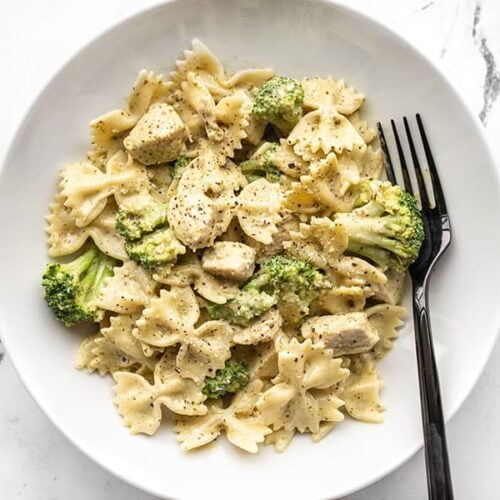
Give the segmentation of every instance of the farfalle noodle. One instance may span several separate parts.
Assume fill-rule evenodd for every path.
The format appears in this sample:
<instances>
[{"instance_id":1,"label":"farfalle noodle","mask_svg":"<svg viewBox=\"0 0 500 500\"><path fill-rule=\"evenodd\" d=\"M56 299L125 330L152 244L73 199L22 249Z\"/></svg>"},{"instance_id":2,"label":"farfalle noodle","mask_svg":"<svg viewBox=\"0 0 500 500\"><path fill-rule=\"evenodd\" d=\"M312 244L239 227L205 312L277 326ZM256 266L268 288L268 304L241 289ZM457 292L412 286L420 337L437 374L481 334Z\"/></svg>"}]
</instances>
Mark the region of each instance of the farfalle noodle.
<instances>
[{"instance_id":1,"label":"farfalle noodle","mask_svg":"<svg viewBox=\"0 0 500 500\"><path fill-rule=\"evenodd\" d=\"M340 257L347 248L348 240L347 234L343 226L325 217L312 217L309 224L300 224L299 231L290 231L290 240L284 243L285 251L289 254L309 262L315 266L326 270L337 263Z\"/></svg>"},{"instance_id":2,"label":"farfalle noodle","mask_svg":"<svg viewBox=\"0 0 500 500\"><path fill-rule=\"evenodd\" d=\"M370 144L377 136L377 133L375 129L369 126L367 121L363 119L361 115L362 114L359 110L354 113L348 116L349 120L354 127L358 133L363 139L366 144Z\"/></svg>"},{"instance_id":3,"label":"farfalle noodle","mask_svg":"<svg viewBox=\"0 0 500 500\"><path fill-rule=\"evenodd\" d=\"M313 344L309 338L300 344L296 339L292 339L278 354L279 374L273 380L273 386L262 394L257 405L263 421L272 427L276 431L282 430L281 447L286 446L296 430L302 433L308 431L315 433L319 432L319 424L324 421L339 421L343 420L343 415L338 409L343 405L343 401L330 395L333 405L324 405L323 395L317 399L315 391L334 388L348 377L349 373L347 369L342 368L342 358L334 359L330 350L326 349L323 344Z\"/></svg>"},{"instance_id":4,"label":"farfalle noodle","mask_svg":"<svg viewBox=\"0 0 500 500\"><path fill-rule=\"evenodd\" d=\"M382 358L388 351L392 349L395 341L399 335L398 329L403 325L402 317L405 315L406 311L404 307L388 304L379 304L366 309L369 322L377 331L380 338L374 348L374 354L376 358Z\"/></svg>"},{"instance_id":5,"label":"farfalle noodle","mask_svg":"<svg viewBox=\"0 0 500 500\"><path fill-rule=\"evenodd\" d=\"M237 344L248 345L254 345L272 341L280 331L282 324L282 319L279 312L277 310L273 309L268 312L256 320L251 326L238 329L232 340Z\"/></svg>"},{"instance_id":6,"label":"farfalle noodle","mask_svg":"<svg viewBox=\"0 0 500 500\"><path fill-rule=\"evenodd\" d=\"M344 80L335 80L331 78L306 78L301 82L304 89L304 106L314 109L333 107L338 112L345 115L350 115L360 108L364 101L364 95L356 91L354 88L346 86Z\"/></svg>"},{"instance_id":7,"label":"farfalle noodle","mask_svg":"<svg viewBox=\"0 0 500 500\"><path fill-rule=\"evenodd\" d=\"M344 402L346 411L350 416L358 420L371 423L380 423L383 419L382 415L384 408L379 399L379 394L383 384L375 367L373 361L366 358L366 362L361 362L361 367L358 373L352 373L350 377L346 380L344 388L340 396Z\"/></svg>"},{"instance_id":8,"label":"farfalle noodle","mask_svg":"<svg viewBox=\"0 0 500 500\"><path fill-rule=\"evenodd\" d=\"M166 89L165 83L162 75L156 75L153 71L142 70L139 74L128 99L126 108L111 111L97 118L90 123L92 138L92 142L95 149L91 153L91 157L95 157L96 154L113 152L121 147L118 137L125 132L133 128L141 117L154 102L160 101L165 97Z\"/></svg>"},{"instance_id":9,"label":"farfalle noodle","mask_svg":"<svg viewBox=\"0 0 500 500\"><path fill-rule=\"evenodd\" d=\"M80 344L78 348L75 360L75 368L86 371L89 373L96 371L102 376L120 370L124 370L133 366L135 361L125 356L113 343L109 342L101 335L97 334L85 338Z\"/></svg>"},{"instance_id":10,"label":"farfalle noodle","mask_svg":"<svg viewBox=\"0 0 500 500\"><path fill-rule=\"evenodd\" d=\"M134 262L130 260L125 262L122 266L114 268L114 276L107 278L103 287L97 300L97 305L102 308L111 311L122 314L127 314L141 310L148 305L150 299L155 293L158 283L154 281L149 272Z\"/></svg>"},{"instance_id":11,"label":"farfalle noodle","mask_svg":"<svg viewBox=\"0 0 500 500\"><path fill-rule=\"evenodd\" d=\"M140 343L131 333L138 315L125 315L111 317L109 326L101 328L100 334L89 336L83 340L78 349L75 365L79 369L84 369L91 373L96 370L102 375L126 369L136 369L145 368L153 371L156 360L144 356Z\"/></svg>"},{"instance_id":12,"label":"farfalle noodle","mask_svg":"<svg viewBox=\"0 0 500 500\"><path fill-rule=\"evenodd\" d=\"M178 434L177 438L181 443L181 449L189 450L203 446L216 439L220 434L224 430L229 441L236 446L250 453L256 453L258 449L258 444L263 442L266 435L272 432L270 428L251 415L254 409L262 387L262 381L255 380L236 396L229 407L223 408L217 404L209 405L207 415L200 417L178 418L174 429Z\"/></svg>"},{"instance_id":13,"label":"farfalle noodle","mask_svg":"<svg viewBox=\"0 0 500 500\"><path fill-rule=\"evenodd\" d=\"M90 237L102 252L116 259L123 260L128 259L124 246L124 240L115 230L117 206L110 201L97 217L88 225L82 228L77 226L69 208L64 205L64 196L58 194L50 207L50 214L46 217L48 224L46 231L48 236L49 254L52 258L68 255L78 251Z\"/></svg>"},{"instance_id":14,"label":"farfalle noodle","mask_svg":"<svg viewBox=\"0 0 500 500\"><path fill-rule=\"evenodd\" d=\"M326 155L331 152L340 153L344 151L350 151L357 146L359 147L364 145L364 141L353 126L348 119L339 113L333 108L322 108L307 113L299 122L289 135L288 141L293 147L296 154L306 160L314 159L315 155L319 153Z\"/></svg>"},{"instance_id":15,"label":"farfalle noodle","mask_svg":"<svg viewBox=\"0 0 500 500\"><path fill-rule=\"evenodd\" d=\"M270 244L278 230L277 226L280 222L282 217L280 213L282 194L279 185L271 183L264 179L258 179L245 187L238 197L238 207L236 211L241 228L246 234L258 242L265 244Z\"/></svg>"},{"instance_id":16,"label":"farfalle noodle","mask_svg":"<svg viewBox=\"0 0 500 500\"><path fill-rule=\"evenodd\" d=\"M61 180L60 185L61 195L65 197L64 205L71 210L71 215L78 227L84 227L94 220L102 211L106 205L109 196L114 195L119 205L136 198L148 195L149 187L149 180L143 166L134 161L122 151L118 151L106 162L106 171L102 172L90 162L78 162L67 165L61 173Z\"/></svg>"},{"instance_id":17,"label":"farfalle noodle","mask_svg":"<svg viewBox=\"0 0 500 500\"><path fill-rule=\"evenodd\" d=\"M360 171L357 164L352 160L349 153L345 152L340 155L330 153L326 157L313 160L309 165L308 174L300 176L300 180L291 184L291 188L286 195L284 205L291 210L307 214L314 214L320 211L329 210L335 212L343 212L351 210L355 201L355 194L349 190L356 186L361 180ZM375 172L373 167L369 173Z\"/></svg>"},{"instance_id":18,"label":"farfalle noodle","mask_svg":"<svg viewBox=\"0 0 500 500\"><path fill-rule=\"evenodd\" d=\"M118 371L113 374L116 384L113 388L116 394L114 401L118 408L118 412L123 418L122 423L128 427L133 434L140 433L151 435L157 431L161 423L163 405L175 413L183 415L203 415L208 411L203 402L205 398L200 389L193 381L180 376L175 367L175 359L170 352L166 352L154 369L154 383L150 383L147 379L138 374Z\"/></svg>"},{"instance_id":19,"label":"farfalle noodle","mask_svg":"<svg viewBox=\"0 0 500 500\"><path fill-rule=\"evenodd\" d=\"M230 356L230 348L233 331L230 325L222 321L208 321L195 328L200 315L200 309L194 293L190 287L176 287L172 286L170 291L161 290L159 297L153 298L136 323L137 327L134 331L134 335L142 342L158 347L180 346L177 355L177 366L185 376L198 382L208 375L223 367L225 362Z\"/></svg>"}]
</instances>

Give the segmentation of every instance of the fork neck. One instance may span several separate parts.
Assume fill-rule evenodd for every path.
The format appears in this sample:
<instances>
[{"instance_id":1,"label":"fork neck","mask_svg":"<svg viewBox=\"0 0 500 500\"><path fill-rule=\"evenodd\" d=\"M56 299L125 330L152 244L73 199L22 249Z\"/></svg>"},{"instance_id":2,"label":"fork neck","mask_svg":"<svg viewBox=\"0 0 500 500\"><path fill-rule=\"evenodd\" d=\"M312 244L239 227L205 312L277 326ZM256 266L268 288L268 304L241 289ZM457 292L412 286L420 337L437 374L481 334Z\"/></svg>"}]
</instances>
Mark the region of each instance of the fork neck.
<instances>
[{"instance_id":1,"label":"fork neck","mask_svg":"<svg viewBox=\"0 0 500 500\"><path fill-rule=\"evenodd\" d=\"M427 291L428 287L428 276L421 276L417 275L417 276L412 273L411 277L412 283L412 287L415 294L417 293L423 297L426 296Z\"/></svg>"}]
</instances>

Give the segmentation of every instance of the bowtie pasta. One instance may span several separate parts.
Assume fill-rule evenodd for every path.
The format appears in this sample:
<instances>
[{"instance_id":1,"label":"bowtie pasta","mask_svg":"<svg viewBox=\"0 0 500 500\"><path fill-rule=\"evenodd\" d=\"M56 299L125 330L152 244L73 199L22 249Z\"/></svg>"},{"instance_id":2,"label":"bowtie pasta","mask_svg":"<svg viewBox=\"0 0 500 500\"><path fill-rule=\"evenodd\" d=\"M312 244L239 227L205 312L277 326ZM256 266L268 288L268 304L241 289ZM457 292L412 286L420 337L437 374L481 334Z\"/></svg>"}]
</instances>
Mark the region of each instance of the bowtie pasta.
<instances>
[{"instance_id":1,"label":"bowtie pasta","mask_svg":"<svg viewBox=\"0 0 500 500\"><path fill-rule=\"evenodd\" d=\"M347 417L366 422L381 422L384 408L378 396L383 385L376 364L393 347L406 310L399 305L406 269L417 257L423 236L421 218L412 197L380 179L384 164L374 131L361 114L365 96L339 79L315 77L299 80L275 74L272 69L247 69L230 75L206 46L196 39L169 77L142 69L124 107L101 115L90 123L92 146L85 159L65 165L47 220L49 255L66 261L48 263L42 282L46 301L59 320L69 327L84 322L96 324L96 330L81 342L76 358L77 369L113 376L116 410L131 433L155 434L169 410L182 450L205 446L223 433L233 445L254 454L261 444L271 444L282 452L296 434L310 433L316 443Z\"/></svg>"}]
</instances>

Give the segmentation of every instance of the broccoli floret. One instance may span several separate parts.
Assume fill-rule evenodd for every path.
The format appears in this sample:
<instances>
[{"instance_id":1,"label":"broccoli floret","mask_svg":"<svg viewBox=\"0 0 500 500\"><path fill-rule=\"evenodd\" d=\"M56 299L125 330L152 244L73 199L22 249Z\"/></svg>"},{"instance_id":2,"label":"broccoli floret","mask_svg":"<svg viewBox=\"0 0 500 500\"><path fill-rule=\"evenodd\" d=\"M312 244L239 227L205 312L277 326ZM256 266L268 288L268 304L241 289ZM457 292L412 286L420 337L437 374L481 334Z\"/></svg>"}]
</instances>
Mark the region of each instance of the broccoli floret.
<instances>
[{"instance_id":1,"label":"broccoli floret","mask_svg":"<svg viewBox=\"0 0 500 500\"><path fill-rule=\"evenodd\" d=\"M103 319L104 311L95 305L95 301L99 295L100 289L105 278L113 276L113 268L116 262L98 250L95 245L91 245L82 255L70 262L63 264L53 262L48 264L42 279L42 284L46 301L58 319L63 322L69 327L78 322L97 322Z\"/></svg>"},{"instance_id":2,"label":"broccoli floret","mask_svg":"<svg viewBox=\"0 0 500 500\"><path fill-rule=\"evenodd\" d=\"M213 378L208 378L202 391L207 397L212 399L219 398L229 393L234 394L246 386L250 380L250 372L249 368L245 363L229 360L226 363L224 368L218 370Z\"/></svg>"},{"instance_id":3,"label":"broccoli floret","mask_svg":"<svg viewBox=\"0 0 500 500\"><path fill-rule=\"evenodd\" d=\"M321 289L327 287L328 283L322 274L308 263L297 258L279 255L271 258L260 266L259 271L252 276L234 298L230 299L224 304L210 304L207 309L211 317L215 319L223 319L236 324L246 326L255 318L261 315L275 305L279 305L285 302L299 303L302 308L306 309L311 302L319 295Z\"/></svg>"},{"instance_id":4,"label":"broccoli floret","mask_svg":"<svg viewBox=\"0 0 500 500\"><path fill-rule=\"evenodd\" d=\"M388 182L372 181L370 185L371 195L368 202L364 204L365 198L356 205L362 205L348 213L340 213L335 215L335 220L339 222L346 228L349 237L348 252L365 257L377 264L383 269L392 268L398 271L404 271L417 259L424 237L424 227L422 217L413 196Z\"/></svg>"},{"instance_id":5,"label":"broccoli floret","mask_svg":"<svg viewBox=\"0 0 500 500\"><path fill-rule=\"evenodd\" d=\"M304 98L304 91L299 81L291 78L279 76L275 76L264 84L255 95L252 113L259 120L273 124L284 134L288 134L298 121L302 115L302 105Z\"/></svg>"},{"instance_id":6,"label":"broccoli floret","mask_svg":"<svg viewBox=\"0 0 500 500\"><path fill-rule=\"evenodd\" d=\"M284 300L291 295L295 295L299 297L301 304L308 306L319 294L321 289L328 286L327 280L318 270L307 262L294 257L278 255L271 258L261 265L259 270L244 286L244 290L259 290L277 296L280 300Z\"/></svg>"},{"instance_id":7,"label":"broccoli floret","mask_svg":"<svg viewBox=\"0 0 500 500\"><path fill-rule=\"evenodd\" d=\"M177 256L185 253L186 249L182 243L176 238L172 229L168 227L164 227L144 236L140 239L135 241L127 241L125 247L126 251L130 258L148 270L160 273L167 273L176 261Z\"/></svg>"},{"instance_id":8,"label":"broccoli floret","mask_svg":"<svg viewBox=\"0 0 500 500\"><path fill-rule=\"evenodd\" d=\"M116 219L116 231L128 241L136 240L162 226L167 223L167 214L168 204L148 203L146 205L119 210Z\"/></svg>"},{"instance_id":9,"label":"broccoli floret","mask_svg":"<svg viewBox=\"0 0 500 500\"><path fill-rule=\"evenodd\" d=\"M246 326L255 318L261 315L272 307L277 304L277 299L272 295L256 290L240 290L234 298L229 300L224 304L208 304L207 310L212 319L222 319L238 325Z\"/></svg>"},{"instance_id":10,"label":"broccoli floret","mask_svg":"<svg viewBox=\"0 0 500 500\"><path fill-rule=\"evenodd\" d=\"M176 159L173 163L172 168L172 172L174 177L176 177L180 176L182 171L191 161L188 157L181 155L176 158Z\"/></svg>"},{"instance_id":11,"label":"broccoli floret","mask_svg":"<svg viewBox=\"0 0 500 500\"><path fill-rule=\"evenodd\" d=\"M252 158L243 162L239 165L242 172L250 183L262 177L269 181L274 183L280 181L282 175L276 166L275 161L275 157L279 149L279 144L275 143L266 143L266 147L261 154L259 154ZM263 148L259 148L260 151Z\"/></svg>"},{"instance_id":12,"label":"broccoli floret","mask_svg":"<svg viewBox=\"0 0 500 500\"><path fill-rule=\"evenodd\" d=\"M355 197L354 208L358 208L367 204L371 200L372 196L371 181L367 180L363 180L354 187L353 193L353 197Z\"/></svg>"}]
</instances>

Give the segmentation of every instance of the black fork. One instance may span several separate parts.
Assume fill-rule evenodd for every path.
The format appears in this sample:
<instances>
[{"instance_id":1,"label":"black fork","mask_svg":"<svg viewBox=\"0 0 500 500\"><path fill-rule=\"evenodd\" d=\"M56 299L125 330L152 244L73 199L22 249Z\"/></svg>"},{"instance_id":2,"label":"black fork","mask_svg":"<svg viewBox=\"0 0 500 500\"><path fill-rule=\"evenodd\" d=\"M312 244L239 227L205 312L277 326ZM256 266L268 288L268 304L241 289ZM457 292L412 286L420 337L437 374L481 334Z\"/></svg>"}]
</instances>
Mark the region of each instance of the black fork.
<instances>
[{"instance_id":1,"label":"black fork","mask_svg":"<svg viewBox=\"0 0 500 500\"><path fill-rule=\"evenodd\" d=\"M429 314L428 293L429 278L436 263L451 243L451 230L450 221L440 180L421 117L417 113L416 121L428 168L429 175L435 202L432 204L424 179L423 172L407 118L402 118L411 158L411 164L417 183L422 209L425 231L425 237L418 260L409 267L413 288L413 310L424 438L428 489L428 497L433 500L446 500L453 499L453 494L438 374L434 352ZM409 169L395 121L391 119L391 126L399 159L404 189L414 195ZM385 157L387 177L392 183L396 183L395 169L389 152L382 125L377 123L379 138Z\"/></svg>"}]
</instances>

